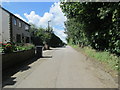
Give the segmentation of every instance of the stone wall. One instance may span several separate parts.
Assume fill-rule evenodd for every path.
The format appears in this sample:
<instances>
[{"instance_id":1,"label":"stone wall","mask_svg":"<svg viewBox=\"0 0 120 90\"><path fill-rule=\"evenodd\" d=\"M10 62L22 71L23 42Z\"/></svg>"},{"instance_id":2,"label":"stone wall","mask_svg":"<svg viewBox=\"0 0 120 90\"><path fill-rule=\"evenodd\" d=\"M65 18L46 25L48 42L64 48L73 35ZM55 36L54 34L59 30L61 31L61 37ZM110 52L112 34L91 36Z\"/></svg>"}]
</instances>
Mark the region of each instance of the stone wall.
<instances>
[{"instance_id":1,"label":"stone wall","mask_svg":"<svg viewBox=\"0 0 120 90\"><path fill-rule=\"evenodd\" d=\"M35 49L29 49L31 50L27 50L15 52L6 54L2 54L2 68L3 70L11 67L21 63L27 60L32 59L35 55Z\"/></svg>"}]
</instances>

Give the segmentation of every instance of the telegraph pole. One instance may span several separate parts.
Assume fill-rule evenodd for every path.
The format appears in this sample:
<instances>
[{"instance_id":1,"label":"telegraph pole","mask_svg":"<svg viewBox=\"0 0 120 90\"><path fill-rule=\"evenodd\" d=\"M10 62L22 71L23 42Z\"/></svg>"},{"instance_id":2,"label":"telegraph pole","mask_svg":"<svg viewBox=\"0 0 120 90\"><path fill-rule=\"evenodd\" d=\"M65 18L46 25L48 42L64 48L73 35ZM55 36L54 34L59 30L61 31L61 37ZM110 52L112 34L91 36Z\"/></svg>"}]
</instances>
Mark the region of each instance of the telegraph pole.
<instances>
[{"instance_id":1,"label":"telegraph pole","mask_svg":"<svg viewBox=\"0 0 120 90\"><path fill-rule=\"evenodd\" d=\"M51 22L51 20L49 20L48 23L48 33L49 31L49 22Z\"/></svg>"}]
</instances>

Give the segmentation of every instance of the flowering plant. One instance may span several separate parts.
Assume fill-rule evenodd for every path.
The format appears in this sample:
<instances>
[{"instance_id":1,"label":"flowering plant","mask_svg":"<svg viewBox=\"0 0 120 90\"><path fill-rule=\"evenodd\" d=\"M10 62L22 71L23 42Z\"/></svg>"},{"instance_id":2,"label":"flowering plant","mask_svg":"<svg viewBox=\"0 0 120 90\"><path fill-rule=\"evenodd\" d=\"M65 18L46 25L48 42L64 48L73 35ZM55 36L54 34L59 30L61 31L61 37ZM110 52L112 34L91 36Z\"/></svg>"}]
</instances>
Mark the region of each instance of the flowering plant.
<instances>
[{"instance_id":1,"label":"flowering plant","mask_svg":"<svg viewBox=\"0 0 120 90\"><path fill-rule=\"evenodd\" d=\"M15 45L14 47L13 43L9 42L8 43L4 43L0 42L0 43L2 46L2 52L7 53L13 52L15 49Z\"/></svg>"},{"instance_id":2,"label":"flowering plant","mask_svg":"<svg viewBox=\"0 0 120 90\"><path fill-rule=\"evenodd\" d=\"M34 45L32 44L28 44L18 45L14 43L11 42L5 43L0 42L0 52L5 53L10 53L16 51L28 50L34 48Z\"/></svg>"}]
</instances>

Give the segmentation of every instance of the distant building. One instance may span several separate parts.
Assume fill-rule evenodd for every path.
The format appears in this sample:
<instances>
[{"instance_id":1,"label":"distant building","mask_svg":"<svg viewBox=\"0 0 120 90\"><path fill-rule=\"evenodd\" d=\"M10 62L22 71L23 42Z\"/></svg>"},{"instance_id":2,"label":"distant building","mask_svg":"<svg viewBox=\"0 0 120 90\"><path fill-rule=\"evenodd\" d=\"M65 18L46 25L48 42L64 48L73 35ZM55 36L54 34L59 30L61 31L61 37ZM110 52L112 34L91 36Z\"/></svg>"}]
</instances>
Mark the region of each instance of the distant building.
<instances>
[{"instance_id":1,"label":"distant building","mask_svg":"<svg viewBox=\"0 0 120 90\"><path fill-rule=\"evenodd\" d=\"M5 9L1 7L0 8L0 12L2 16L2 18L0 18L1 19L3 20L0 21L0 25L2 25L2 28L0 28L0 38L3 38L1 39L0 40L0 42L6 43L8 42L23 43L29 43L31 42L31 38L29 30L30 30L30 25L24 21L13 14Z\"/></svg>"}]
</instances>

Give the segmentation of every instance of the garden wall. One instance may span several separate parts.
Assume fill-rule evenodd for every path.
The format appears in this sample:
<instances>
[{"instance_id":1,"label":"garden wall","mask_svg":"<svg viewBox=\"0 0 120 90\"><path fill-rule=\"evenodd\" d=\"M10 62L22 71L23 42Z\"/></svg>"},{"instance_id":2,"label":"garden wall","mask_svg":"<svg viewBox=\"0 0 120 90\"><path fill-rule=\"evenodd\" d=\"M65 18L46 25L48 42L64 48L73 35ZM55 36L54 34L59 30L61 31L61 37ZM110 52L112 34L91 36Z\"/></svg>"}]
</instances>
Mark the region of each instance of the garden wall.
<instances>
[{"instance_id":1,"label":"garden wall","mask_svg":"<svg viewBox=\"0 0 120 90\"><path fill-rule=\"evenodd\" d=\"M35 55L35 49L29 49L31 50L27 50L15 52L6 54L2 54L2 68L5 69L9 68L23 62L34 57Z\"/></svg>"}]
</instances>

